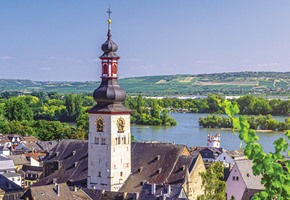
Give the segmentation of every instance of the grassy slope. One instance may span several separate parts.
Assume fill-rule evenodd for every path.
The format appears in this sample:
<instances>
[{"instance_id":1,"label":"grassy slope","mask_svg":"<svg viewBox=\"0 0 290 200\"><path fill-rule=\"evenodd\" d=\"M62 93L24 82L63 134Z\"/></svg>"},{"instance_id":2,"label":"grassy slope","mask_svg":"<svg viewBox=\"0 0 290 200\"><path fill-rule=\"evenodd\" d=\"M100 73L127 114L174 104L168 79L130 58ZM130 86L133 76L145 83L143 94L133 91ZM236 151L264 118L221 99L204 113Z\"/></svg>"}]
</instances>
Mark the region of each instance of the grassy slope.
<instances>
[{"instance_id":1,"label":"grassy slope","mask_svg":"<svg viewBox=\"0 0 290 200\"><path fill-rule=\"evenodd\" d=\"M135 94L139 93L149 95L175 95L204 94L215 92L215 93L228 94L262 93L263 94L290 94L290 72L283 73L281 72L241 72L237 73L226 73L210 74L188 75L176 75L158 76L140 77L119 79L119 84L129 93ZM46 81L44 82L24 80L0 79L0 91L34 91L43 90L48 92L52 91L66 93L74 93L91 92L98 87L99 82L50 82Z\"/></svg>"}]
</instances>

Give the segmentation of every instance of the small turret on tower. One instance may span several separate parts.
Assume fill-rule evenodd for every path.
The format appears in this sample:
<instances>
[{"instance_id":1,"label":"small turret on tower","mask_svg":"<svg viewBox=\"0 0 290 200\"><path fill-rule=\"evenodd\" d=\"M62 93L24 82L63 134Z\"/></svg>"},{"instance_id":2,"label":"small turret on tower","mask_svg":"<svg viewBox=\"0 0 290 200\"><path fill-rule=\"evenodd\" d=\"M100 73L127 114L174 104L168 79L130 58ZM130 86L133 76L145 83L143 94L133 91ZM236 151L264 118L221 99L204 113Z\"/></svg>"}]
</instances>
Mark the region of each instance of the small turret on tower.
<instances>
[{"instance_id":1,"label":"small turret on tower","mask_svg":"<svg viewBox=\"0 0 290 200\"><path fill-rule=\"evenodd\" d=\"M213 135L209 133L208 135L208 139L207 146L208 147L220 148L220 134L218 133L215 135Z\"/></svg>"}]
</instances>

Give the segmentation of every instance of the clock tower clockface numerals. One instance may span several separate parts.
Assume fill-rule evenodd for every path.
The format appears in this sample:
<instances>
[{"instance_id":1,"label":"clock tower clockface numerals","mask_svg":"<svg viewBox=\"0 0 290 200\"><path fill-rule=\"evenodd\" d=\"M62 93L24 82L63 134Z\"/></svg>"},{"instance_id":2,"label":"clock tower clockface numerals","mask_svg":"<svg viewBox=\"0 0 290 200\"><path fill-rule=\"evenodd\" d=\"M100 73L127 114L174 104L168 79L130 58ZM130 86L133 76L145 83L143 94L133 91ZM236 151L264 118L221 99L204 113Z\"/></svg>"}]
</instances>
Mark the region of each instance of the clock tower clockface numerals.
<instances>
[{"instance_id":1,"label":"clock tower clockface numerals","mask_svg":"<svg viewBox=\"0 0 290 200\"><path fill-rule=\"evenodd\" d=\"M125 120L121 117L117 120L116 126L117 124L118 133L124 133L125 124Z\"/></svg>"},{"instance_id":2,"label":"clock tower clockface numerals","mask_svg":"<svg viewBox=\"0 0 290 200\"><path fill-rule=\"evenodd\" d=\"M104 130L105 124L103 119L101 118L103 117L98 117L98 118L95 122L95 124L97 132L103 132Z\"/></svg>"}]
</instances>

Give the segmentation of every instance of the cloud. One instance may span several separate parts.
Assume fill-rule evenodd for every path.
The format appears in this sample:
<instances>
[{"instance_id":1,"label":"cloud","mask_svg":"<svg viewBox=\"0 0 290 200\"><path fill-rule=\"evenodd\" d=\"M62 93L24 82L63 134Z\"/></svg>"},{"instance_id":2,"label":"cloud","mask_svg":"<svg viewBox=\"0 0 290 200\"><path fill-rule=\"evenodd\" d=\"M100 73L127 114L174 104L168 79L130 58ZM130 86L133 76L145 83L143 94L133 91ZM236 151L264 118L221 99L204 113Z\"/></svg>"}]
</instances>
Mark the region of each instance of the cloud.
<instances>
[{"instance_id":1,"label":"cloud","mask_svg":"<svg viewBox=\"0 0 290 200\"><path fill-rule=\"evenodd\" d=\"M0 60L10 60L15 59L13 57L9 56L2 56L4 57L0 57Z\"/></svg>"},{"instance_id":2,"label":"cloud","mask_svg":"<svg viewBox=\"0 0 290 200\"><path fill-rule=\"evenodd\" d=\"M212 64L216 62L209 60L199 60L195 62L197 63L195 64Z\"/></svg>"},{"instance_id":3,"label":"cloud","mask_svg":"<svg viewBox=\"0 0 290 200\"><path fill-rule=\"evenodd\" d=\"M38 69L41 71L49 71L53 69L49 67L48 67L42 67Z\"/></svg>"}]
</instances>

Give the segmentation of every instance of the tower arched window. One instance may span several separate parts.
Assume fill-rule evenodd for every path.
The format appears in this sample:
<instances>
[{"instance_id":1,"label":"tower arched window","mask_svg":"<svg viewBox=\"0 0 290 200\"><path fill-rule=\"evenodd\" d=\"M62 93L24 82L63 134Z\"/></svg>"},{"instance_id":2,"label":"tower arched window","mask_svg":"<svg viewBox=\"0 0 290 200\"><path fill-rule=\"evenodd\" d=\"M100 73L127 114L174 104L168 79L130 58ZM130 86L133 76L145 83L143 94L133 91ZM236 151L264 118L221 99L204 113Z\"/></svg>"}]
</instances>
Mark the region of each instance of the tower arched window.
<instances>
[{"instance_id":1,"label":"tower arched window","mask_svg":"<svg viewBox=\"0 0 290 200\"><path fill-rule=\"evenodd\" d=\"M121 139L122 138L118 137L118 144L121 144Z\"/></svg>"},{"instance_id":2,"label":"tower arched window","mask_svg":"<svg viewBox=\"0 0 290 200\"><path fill-rule=\"evenodd\" d=\"M103 132L104 130L104 128L105 124L103 119L101 118L103 117L98 117L98 118L95 123L96 128L97 132Z\"/></svg>"}]
</instances>

